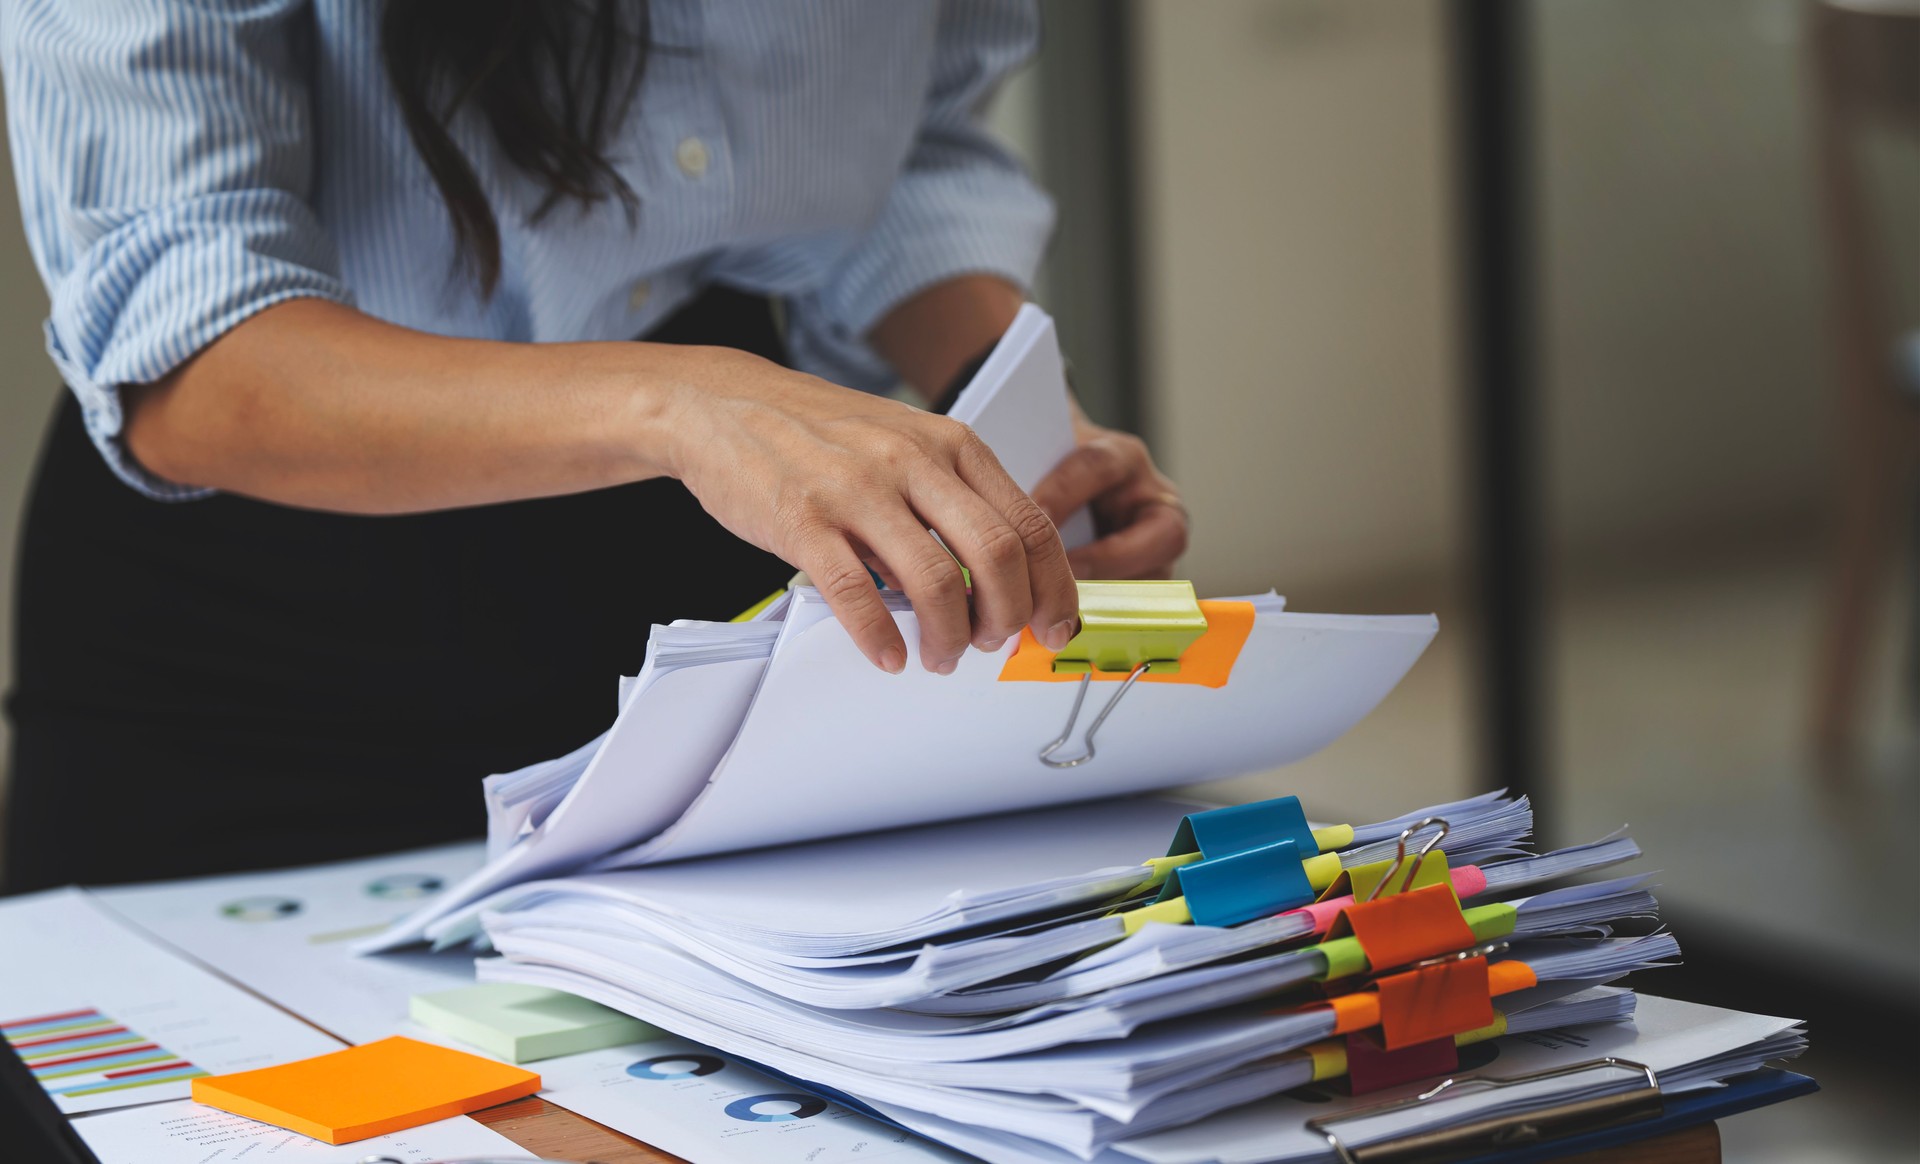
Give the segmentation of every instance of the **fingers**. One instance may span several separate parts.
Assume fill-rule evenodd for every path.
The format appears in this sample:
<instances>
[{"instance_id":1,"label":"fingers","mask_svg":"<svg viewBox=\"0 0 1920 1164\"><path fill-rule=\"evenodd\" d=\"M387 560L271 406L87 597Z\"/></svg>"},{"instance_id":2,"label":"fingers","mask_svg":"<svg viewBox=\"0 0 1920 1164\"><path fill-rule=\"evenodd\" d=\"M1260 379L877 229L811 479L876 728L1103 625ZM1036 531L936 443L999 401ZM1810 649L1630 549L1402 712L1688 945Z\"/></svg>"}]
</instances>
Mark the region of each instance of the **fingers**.
<instances>
[{"instance_id":1,"label":"fingers","mask_svg":"<svg viewBox=\"0 0 1920 1164\"><path fill-rule=\"evenodd\" d=\"M1128 525L1070 553L1069 558L1076 575L1083 578L1116 579L1171 578L1172 565L1186 549L1188 538L1188 517L1176 504L1154 500L1136 510L1133 519Z\"/></svg>"},{"instance_id":2,"label":"fingers","mask_svg":"<svg viewBox=\"0 0 1920 1164\"><path fill-rule=\"evenodd\" d=\"M883 585L888 589L904 593L904 587L883 560L861 541L855 537L851 542L854 552L869 569L879 576Z\"/></svg>"},{"instance_id":3,"label":"fingers","mask_svg":"<svg viewBox=\"0 0 1920 1164\"><path fill-rule=\"evenodd\" d=\"M1062 460L1034 490L1033 499L1056 522L1061 521L1101 495L1126 483L1152 467L1143 442L1129 434L1108 432L1078 446Z\"/></svg>"},{"instance_id":4,"label":"fingers","mask_svg":"<svg viewBox=\"0 0 1920 1164\"><path fill-rule=\"evenodd\" d=\"M904 641L864 564L843 535L824 530L812 536L796 562L807 574L864 655L883 670L896 675L904 670L907 656Z\"/></svg>"},{"instance_id":5,"label":"fingers","mask_svg":"<svg viewBox=\"0 0 1920 1164\"><path fill-rule=\"evenodd\" d=\"M1059 650L1077 632L1079 600L1072 570L1055 525L1044 509L1016 485L983 442L969 431L957 463L961 480L1004 520L1022 554L1026 592L1023 603L1009 599L994 609L1012 622L995 623L994 634L1006 631L1002 638L1015 634L1023 623L1032 626L1037 639L1050 650ZM975 575L976 611L981 607L981 583ZM999 583L1011 587L1015 584L1010 576Z\"/></svg>"},{"instance_id":6,"label":"fingers","mask_svg":"<svg viewBox=\"0 0 1920 1164\"><path fill-rule=\"evenodd\" d=\"M972 623L966 587L959 563L931 536L920 520L902 503L871 514L856 532L883 562L911 600L920 630L920 654L923 667L938 674L951 674L972 638Z\"/></svg>"},{"instance_id":7,"label":"fingers","mask_svg":"<svg viewBox=\"0 0 1920 1164\"><path fill-rule=\"evenodd\" d=\"M932 526L972 577L972 644L984 651L997 651L1009 637L1016 636L1032 615L1033 605L1028 568L1028 552L1021 535L1004 516L959 478L942 472L926 472L910 480L908 498L918 515Z\"/></svg>"}]
</instances>

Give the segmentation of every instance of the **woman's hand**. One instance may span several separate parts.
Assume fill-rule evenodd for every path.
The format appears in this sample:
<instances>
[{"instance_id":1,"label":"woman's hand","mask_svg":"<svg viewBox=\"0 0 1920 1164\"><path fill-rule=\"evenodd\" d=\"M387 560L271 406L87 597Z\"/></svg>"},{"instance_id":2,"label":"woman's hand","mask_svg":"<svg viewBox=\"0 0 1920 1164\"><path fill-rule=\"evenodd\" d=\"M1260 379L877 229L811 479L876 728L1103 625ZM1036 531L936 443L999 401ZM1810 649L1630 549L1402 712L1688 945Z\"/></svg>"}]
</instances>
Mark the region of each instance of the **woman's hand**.
<instances>
[{"instance_id":1,"label":"woman's hand","mask_svg":"<svg viewBox=\"0 0 1920 1164\"><path fill-rule=\"evenodd\" d=\"M1032 497L1056 523L1086 505L1091 505L1098 539L1069 553L1068 559L1076 577L1096 579L1170 579L1173 566L1188 544L1188 517L1173 483L1156 468L1143 441L1134 435L1100 427L1087 420L1075 407L1078 445L1034 490Z\"/></svg>"},{"instance_id":2,"label":"woman's hand","mask_svg":"<svg viewBox=\"0 0 1920 1164\"><path fill-rule=\"evenodd\" d=\"M1076 631L1078 600L1071 569L1052 520L1009 477L982 440L963 424L898 402L836 386L727 348L685 348L681 390L666 412L671 441L665 465L728 530L804 569L867 657L891 673L904 669L907 649L867 570L868 564L910 597L919 621L921 662L930 671L949 674L970 643L991 652L1029 625L1042 643L1057 651ZM971 573L971 603L959 567Z\"/></svg>"}]
</instances>

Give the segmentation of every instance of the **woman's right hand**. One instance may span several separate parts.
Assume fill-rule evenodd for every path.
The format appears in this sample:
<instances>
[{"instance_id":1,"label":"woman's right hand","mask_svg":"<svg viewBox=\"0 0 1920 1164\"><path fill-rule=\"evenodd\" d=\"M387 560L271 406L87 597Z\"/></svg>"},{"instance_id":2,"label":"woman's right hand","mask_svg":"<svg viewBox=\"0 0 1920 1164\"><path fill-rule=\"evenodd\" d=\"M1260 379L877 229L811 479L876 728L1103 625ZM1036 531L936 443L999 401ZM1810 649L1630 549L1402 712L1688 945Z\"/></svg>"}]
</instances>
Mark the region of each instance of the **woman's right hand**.
<instances>
[{"instance_id":1,"label":"woman's right hand","mask_svg":"<svg viewBox=\"0 0 1920 1164\"><path fill-rule=\"evenodd\" d=\"M1050 650L1060 649L1077 629L1078 596L1063 547L1052 521L1007 474L985 443L965 424L888 399L854 391L728 348L685 348L663 358L683 363L662 414L666 448L663 463L728 530L804 570L867 657L888 672L902 671L907 649L868 572L868 565L911 599L920 626L920 661L931 672L950 674L969 644L993 652L1027 625ZM972 577L971 602L961 572L963 563Z\"/></svg>"},{"instance_id":2,"label":"woman's right hand","mask_svg":"<svg viewBox=\"0 0 1920 1164\"><path fill-rule=\"evenodd\" d=\"M162 381L127 394L126 446L143 467L169 481L224 490L284 505L350 513L409 513L571 493L669 474L680 478L727 529L807 571L867 657L890 672L904 669L908 651L864 564L909 595L919 618L921 659L930 671L949 672L970 643L992 650L1030 624L1041 642L1057 648L1076 630L1077 592L1059 537L1046 514L1011 480L979 438L956 421L818 380L733 349L642 343L526 344L441 337L401 327L322 299L296 299L267 308L232 329ZM972 571L971 603L954 555Z\"/></svg>"}]
</instances>

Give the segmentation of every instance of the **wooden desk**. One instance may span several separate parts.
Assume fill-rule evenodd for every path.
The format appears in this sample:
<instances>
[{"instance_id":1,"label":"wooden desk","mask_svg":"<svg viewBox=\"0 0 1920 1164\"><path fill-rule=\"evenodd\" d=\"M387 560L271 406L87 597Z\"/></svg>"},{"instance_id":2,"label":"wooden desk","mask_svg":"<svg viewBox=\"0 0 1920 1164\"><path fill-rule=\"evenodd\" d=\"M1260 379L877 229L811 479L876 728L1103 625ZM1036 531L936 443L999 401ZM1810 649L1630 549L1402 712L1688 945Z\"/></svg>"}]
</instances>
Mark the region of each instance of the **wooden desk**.
<instances>
[{"instance_id":1,"label":"wooden desk","mask_svg":"<svg viewBox=\"0 0 1920 1164\"><path fill-rule=\"evenodd\" d=\"M550 1103L536 1096L476 1112L473 1117L526 1149L546 1158L584 1164L680 1164L680 1159ZM1707 1123L1638 1143L1565 1158L1565 1164L1720 1164L1722 1157L1717 1124Z\"/></svg>"}]
</instances>

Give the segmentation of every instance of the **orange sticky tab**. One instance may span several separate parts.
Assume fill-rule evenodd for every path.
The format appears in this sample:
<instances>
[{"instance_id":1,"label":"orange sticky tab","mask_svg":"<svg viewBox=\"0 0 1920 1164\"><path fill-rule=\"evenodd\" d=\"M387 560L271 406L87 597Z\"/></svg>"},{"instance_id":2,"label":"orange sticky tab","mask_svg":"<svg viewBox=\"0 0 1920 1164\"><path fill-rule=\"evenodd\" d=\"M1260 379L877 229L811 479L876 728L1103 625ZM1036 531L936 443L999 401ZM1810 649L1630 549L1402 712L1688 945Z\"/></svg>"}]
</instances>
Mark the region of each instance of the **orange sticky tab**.
<instances>
[{"instance_id":1,"label":"orange sticky tab","mask_svg":"<svg viewBox=\"0 0 1920 1164\"><path fill-rule=\"evenodd\" d=\"M1198 603L1208 622L1207 630L1181 653L1179 672L1163 674L1149 672L1138 677L1140 683L1170 683L1222 687L1228 682L1232 669L1251 632L1255 616L1253 604L1248 602L1202 600ZM1055 655L1040 645L1030 630L1023 630L1017 648L1004 665L998 680L1032 682L1080 682L1088 673L1055 673L1052 668ZM1128 673L1091 671L1093 681L1125 681Z\"/></svg>"},{"instance_id":2,"label":"orange sticky tab","mask_svg":"<svg viewBox=\"0 0 1920 1164\"><path fill-rule=\"evenodd\" d=\"M1503 995L1530 988L1538 984L1537 976L1526 963L1511 959L1490 965L1488 972L1489 976L1490 994Z\"/></svg>"},{"instance_id":3,"label":"orange sticky tab","mask_svg":"<svg viewBox=\"0 0 1920 1164\"><path fill-rule=\"evenodd\" d=\"M1381 1012L1379 996L1371 991L1360 991L1331 998L1325 1003L1334 1010L1336 1020L1335 1034L1346 1034L1370 1028L1378 1024Z\"/></svg>"},{"instance_id":4,"label":"orange sticky tab","mask_svg":"<svg viewBox=\"0 0 1920 1164\"><path fill-rule=\"evenodd\" d=\"M1484 957L1461 960L1452 960L1384 977L1376 982L1379 998L1381 1042L1385 1049L1391 1051L1473 1030L1493 1022L1488 966Z\"/></svg>"},{"instance_id":5,"label":"orange sticky tab","mask_svg":"<svg viewBox=\"0 0 1920 1164\"><path fill-rule=\"evenodd\" d=\"M539 1075L461 1051L398 1036L275 1067L194 1079L191 1094L196 1102L294 1131L325 1143L339 1145L456 1116L535 1093L542 1086Z\"/></svg>"},{"instance_id":6,"label":"orange sticky tab","mask_svg":"<svg viewBox=\"0 0 1920 1164\"><path fill-rule=\"evenodd\" d=\"M1347 907L1330 932L1334 937L1348 929L1359 941L1373 970L1385 970L1442 954L1466 949L1475 945L1475 935L1465 919L1449 884L1437 884Z\"/></svg>"}]
</instances>

